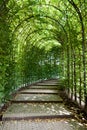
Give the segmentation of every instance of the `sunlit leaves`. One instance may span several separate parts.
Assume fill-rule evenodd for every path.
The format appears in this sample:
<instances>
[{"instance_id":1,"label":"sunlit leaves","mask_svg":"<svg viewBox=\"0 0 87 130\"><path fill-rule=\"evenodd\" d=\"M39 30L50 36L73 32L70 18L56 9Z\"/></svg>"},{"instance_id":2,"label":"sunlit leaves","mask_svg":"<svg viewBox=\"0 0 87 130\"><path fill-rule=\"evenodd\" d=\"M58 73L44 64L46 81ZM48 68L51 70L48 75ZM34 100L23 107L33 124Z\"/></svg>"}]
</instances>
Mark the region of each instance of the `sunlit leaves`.
<instances>
[{"instance_id":1,"label":"sunlit leaves","mask_svg":"<svg viewBox=\"0 0 87 130\"><path fill-rule=\"evenodd\" d=\"M0 71L1 73L0 78L1 86L1 90L5 91L6 95L6 96L17 87L22 84L33 82L35 80L43 78L50 78L55 75L56 77L59 73L60 70L61 74L64 68L64 73L68 73L66 72L67 56L67 45L70 49L70 47L74 48L77 55L79 55L79 51L77 51L76 47L77 47L81 50L80 55L82 55L81 40L82 42L82 34L81 25L78 14L77 14L75 9L71 6L68 0L14 0L9 0L3 8L1 8L0 19L0 63ZM86 1L78 0L77 1L73 0L75 2L79 9L82 15L84 25L86 26L86 14L87 11L86 6L87 2ZM70 58L70 65L72 64L71 68L73 68L74 60L73 52L72 49L68 51L70 52L70 54L68 58ZM78 66L82 60L76 58L75 64ZM77 72L76 70L77 75L76 77L78 81L79 70L77 66L77 70ZM72 75L73 71L72 69L69 74ZM85 28L85 36L87 31L86 27ZM60 68L60 59L62 63ZM2 4L2 1L0 1L0 4ZM61 46L62 44L62 48L61 50ZM86 41L86 36L85 39Z\"/></svg>"}]
</instances>

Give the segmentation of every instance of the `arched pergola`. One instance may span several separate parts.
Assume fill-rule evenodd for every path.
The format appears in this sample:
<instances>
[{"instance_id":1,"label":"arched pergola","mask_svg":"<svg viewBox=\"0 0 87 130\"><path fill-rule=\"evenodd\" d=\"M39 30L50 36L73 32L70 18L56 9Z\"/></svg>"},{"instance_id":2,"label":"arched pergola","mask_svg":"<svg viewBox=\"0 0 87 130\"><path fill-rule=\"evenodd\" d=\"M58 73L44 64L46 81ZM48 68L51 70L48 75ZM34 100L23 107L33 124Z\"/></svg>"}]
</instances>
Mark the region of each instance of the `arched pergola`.
<instances>
[{"instance_id":1,"label":"arched pergola","mask_svg":"<svg viewBox=\"0 0 87 130\"><path fill-rule=\"evenodd\" d=\"M49 1L45 0L44 1L38 0L29 0L31 1L25 0L5 0L0 2L0 30L1 28L0 35L1 36L0 43L0 48L1 66L0 70L1 74L0 80L1 84L0 94L1 92L0 102L6 101L10 98L10 94L15 90L24 84L29 84L38 80L51 78L60 77L65 86L66 92L71 99L76 101L81 107L84 102L84 107L87 107L87 77L86 79L87 67L86 63L87 61L87 46L86 44L87 40L86 36L87 28L86 19L87 7L86 9L87 2L79 0L78 1L72 0L65 0L61 1L61 0L56 1L50 0Z\"/></svg>"}]
</instances>

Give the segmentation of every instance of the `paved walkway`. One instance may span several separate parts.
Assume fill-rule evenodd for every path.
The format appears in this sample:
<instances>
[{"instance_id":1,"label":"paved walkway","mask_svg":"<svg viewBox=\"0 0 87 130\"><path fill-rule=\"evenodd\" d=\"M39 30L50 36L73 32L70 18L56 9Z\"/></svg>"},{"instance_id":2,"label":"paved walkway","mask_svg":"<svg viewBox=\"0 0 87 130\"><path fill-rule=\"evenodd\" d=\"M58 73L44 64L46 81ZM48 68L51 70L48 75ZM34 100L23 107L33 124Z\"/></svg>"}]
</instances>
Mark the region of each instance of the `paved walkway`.
<instances>
[{"instance_id":1,"label":"paved walkway","mask_svg":"<svg viewBox=\"0 0 87 130\"><path fill-rule=\"evenodd\" d=\"M12 104L9 106L3 115L3 123L4 124L0 125L0 130L87 130L87 128L74 119L74 115L67 109L63 102L63 100L59 95L59 93L62 91L58 88L60 88L60 84L55 80L50 80L52 81L44 81L43 83L39 83L33 86L27 87L27 88L20 91L17 94L11 101Z\"/></svg>"}]
</instances>

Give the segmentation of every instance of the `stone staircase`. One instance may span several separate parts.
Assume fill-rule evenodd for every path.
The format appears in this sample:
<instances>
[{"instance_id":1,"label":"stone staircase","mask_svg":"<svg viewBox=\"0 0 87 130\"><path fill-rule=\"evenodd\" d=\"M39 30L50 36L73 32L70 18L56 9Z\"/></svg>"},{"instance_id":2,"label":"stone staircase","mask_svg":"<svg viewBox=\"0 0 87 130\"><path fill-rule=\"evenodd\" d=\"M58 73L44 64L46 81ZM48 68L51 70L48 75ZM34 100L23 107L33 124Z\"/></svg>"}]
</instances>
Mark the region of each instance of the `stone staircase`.
<instances>
[{"instance_id":1,"label":"stone staircase","mask_svg":"<svg viewBox=\"0 0 87 130\"><path fill-rule=\"evenodd\" d=\"M41 130L76 130L73 125L74 124L79 128L78 124L74 118L74 115L68 110L64 104L63 100L60 96L60 93L64 93L60 90L60 85L57 80L51 80L49 81L45 81L38 83L35 85L29 86L17 92L16 96L12 99L11 100L11 104L4 113L2 118L3 122L2 130ZM84 129L83 128L83 126L81 130L85 130L85 128ZM78 128L77 130L79 130Z\"/></svg>"}]
</instances>

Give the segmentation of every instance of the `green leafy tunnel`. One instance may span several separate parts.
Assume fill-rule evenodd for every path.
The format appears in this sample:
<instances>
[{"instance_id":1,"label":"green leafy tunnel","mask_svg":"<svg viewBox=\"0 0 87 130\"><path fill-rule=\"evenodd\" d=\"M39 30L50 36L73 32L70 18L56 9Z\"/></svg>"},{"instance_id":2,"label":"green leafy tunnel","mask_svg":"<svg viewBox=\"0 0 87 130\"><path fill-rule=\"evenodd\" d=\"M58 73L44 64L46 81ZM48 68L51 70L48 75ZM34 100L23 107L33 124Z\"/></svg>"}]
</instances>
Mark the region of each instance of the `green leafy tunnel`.
<instances>
[{"instance_id":1,"label":"green leafy tunnel","mask_svg":"<svg viewBox=\"0 0 87 130\"><path fill-rule=\"evenodd\" d=\"M86 76L87 70L87 35L86 37L87 29L87 21L86 23L87 15L87 1L85 0L28 0L0 0L0 103L8 101L11 97L11 93L15 92L19 88L25 85L25 86L34 82L53 78L57 78L61 80L65 88L67 93L71 99L73 99L79 103L79 105L85 104L84 105L85 108L87 105L87 74Z\"/></svg>"}]
</instances>

